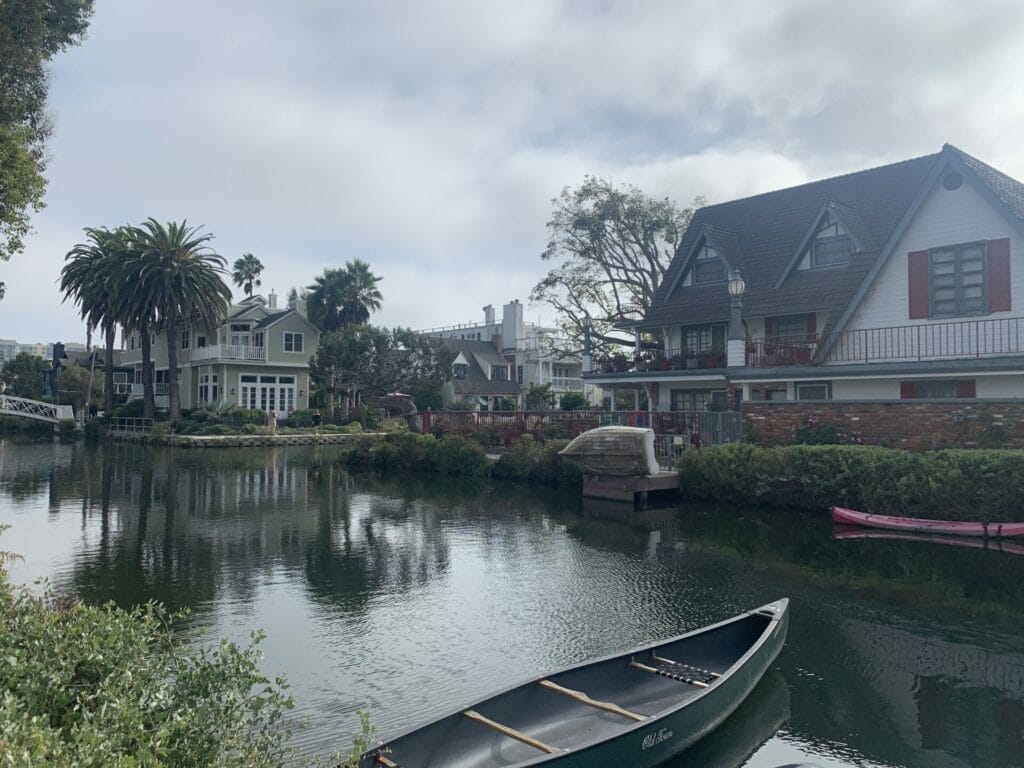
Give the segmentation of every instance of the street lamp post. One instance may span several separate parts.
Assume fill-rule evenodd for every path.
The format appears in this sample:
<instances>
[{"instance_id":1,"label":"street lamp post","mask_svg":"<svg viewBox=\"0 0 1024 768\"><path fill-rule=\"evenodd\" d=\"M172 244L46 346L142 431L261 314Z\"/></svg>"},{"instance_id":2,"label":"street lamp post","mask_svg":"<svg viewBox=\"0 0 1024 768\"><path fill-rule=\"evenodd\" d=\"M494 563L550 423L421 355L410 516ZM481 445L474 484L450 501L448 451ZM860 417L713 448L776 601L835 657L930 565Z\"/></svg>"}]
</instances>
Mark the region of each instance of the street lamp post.
<instances>
[{"instance_id":1,"label":"street lamp post","mask_svg":"<svg viewBox=\"0 0 1024 768\"><path fill-rule=\"evenodd\" d=\"M592 319L589 314L586 314L582 320L583 336L582 370L585 374L592 370L592 363L591 359L592 353L591 341Z\"/></svg>"},{"instance_id":2,"label":"street lamp post","mask_svg":"<svg viewBox=\"0 0 1024 768\"><path fill-rule=\"evenodd\" d=\"M742 327L742 300L746 287L745 281L737 270L733 270L730 274L727 284L729 294L731 298L729 332L727 355L727 364L731 367L745 366L745 342Z\"/></svg>"}]
</instances>

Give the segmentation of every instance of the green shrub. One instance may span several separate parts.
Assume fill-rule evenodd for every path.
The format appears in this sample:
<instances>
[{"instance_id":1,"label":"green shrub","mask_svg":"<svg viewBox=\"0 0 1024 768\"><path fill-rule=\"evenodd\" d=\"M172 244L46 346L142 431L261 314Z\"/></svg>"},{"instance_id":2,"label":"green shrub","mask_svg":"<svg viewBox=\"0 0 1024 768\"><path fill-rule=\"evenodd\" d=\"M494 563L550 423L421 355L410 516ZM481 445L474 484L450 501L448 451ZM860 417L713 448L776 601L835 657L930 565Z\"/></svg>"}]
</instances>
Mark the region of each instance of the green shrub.
<instances>
[{"instance_id":1,"label":"green shrub","mask_svg":"<svg viewBox=\"0 0 1024 768\"><path fill-rule=\"evenodd\" d=\"M253 633L252 644L244 649L225 641L211 648L189 649L171 628L177 619L153 603L129 612L113 606L93 607L12 589L0 571L0 691L0 726L6 765L161 766L281 766L293 759L281 718L292 706L281 679L271 681L258 669L260 633Z\"/></svg>"},{"instance_id":2,"label":"green shrub","mask_svg":"<svg viewBox=\"0 0 1024 768\"><path fill-rule=\"evenodd\" d=\"M198 434L202 436L222 436L232 434L233 430L228 426L224 424L209 424L199 429Z\"/></svg>"},{"instance_id":3,"label":"green shrub","mask_svg":"<svg viewBox=\"0 0 1024 768\"><path fill-rule=\"evenodd\" d=\"M247 424L266 425L268 422L268 415L263 411L256 409L248 409L236 407L226 410L222 416L222 420L236 426L240 426Z\"/></svg>"},{"instance_id":4,"label":"green shrub","mask_svg":"<svg viewBox=\"0 0 1024 768\"><path fill-rule=\"evenodd\" d=\"M107 436L108 428L108 423L106 418L95 418L86 422L83 430L84 436L87 441L97 441L101 440Z\"/></svg>"},{"instance_id":5,"label":"green shrub","mask_svg":"<svg viewBox=\"0 0 1024 768\"><path fill-rule=\"evenodd\" d=\"M348 422L359 422L365 430L370 431L376 430L381 426L383 419L381 411L366 405L360 405L352 410L349 415Z\"/></svg>"},{"instance_id":6,"label":"green shrub","mask_svg":"<svg viewBox=\"0 0 1024 768\"><path fill-rule=\"evenodd\" d=\"M736 443L685 454L680 461L681 491L685 498L712 500L732 504L760 504L822 512L835 504L876 513L958 520L1007 521L1019 518L1019 489L1024 486L1024 450L946 450L918 453L866 446L806 446L762 447L744 443Z\"/></svg>"},{"instance_id":7,"label":"green shrub","mask_svg":"<svg viewBox=\"0 0 1024 768\"><path fill-rule=\"evenodd\" d=\"M264 434L269 433L266 427L250 423L248 424L243 424L240 429L241 434L249 435Z\"/></svg>"},{"instance_id":8,"label":"green shrub","mask_svg":"<svg viewBox=\"0 0 1024 768\"><path fill-rule=\"evenodd\" d=\"M483 449L475 442L457 435L451 435L439 440L433 439L428 448L428 454L437 472L444 474L477 477L486 476L490 469L490 463Z\"/></svg>"},{"instance_id":9,"label":"green shrub","mask_svg":"<svg viewBox=\"0 0 1024 768\"><path fill-rule=\"evenodd\" d=\"M72 418L63 418L59 420L58 428L61 435L69 435L74 433L77 425L75 420Z\"/></svg>"},{"instance_id":10,"label":"green shrub","mask_svg":"<svg viewBox=\"0 0 1024 768\"><path fill-rule=\"evenodd\" d=\"M112 417L117 417L136 418L143 417L144 411L144 404L142 398L133 400L118 408L113 409L108 415Z\"/></svg>"},{"instance_id":11,"label":"green shrub","mask_svg":"<svg viewBox=\"0 0 1024 768\"><path fill-rule=\"evenodd\" d=\"M317 423L319 418L319 411L312 409L306 410L295 410L288 414L288 425L294 427L310 427Z\"/></svg>"},{"instance_id":12,"label":"green shrub","mask_svg":"<svg viewBox=\"0 0 1024 768\"><path fill-rule=\"evenodd\" d=\"M190 419L180 421L175 425L174 430L175 433L181 435L191 435L198 434L205 425L205 421L199 421Z\"/></svg>"},{"instance_id":13,"label":"green shrub","mask_svg":"<svg viewBox=\"0 0 1024 768\"><path fill-rule=\"evenodd\" d=\"M171 434L171 425L167 422L158 422L153 425L150 434L154 437L163 438Z\"/></svg>"},{"instance_id":14,"label":"green shrub","mask_svg":"<svg viewBox=\"0 0 1024 768\"><path fill-rule=\"evenodd\" d=\"M590 405L585 395L581 392L574 392L570 391L562 394L559 399L559 408L564 411L583 410L589 409Z\"/></svg>"},{"instance_id":15,"label":"green shrub","mask_svg":"<svg viewBox=\"0 0 1024 768\"><path fill-rule=\"evenodd\" d=\"M848 442L834 425L812 421L808 421L798 427L794 434L793 444L808 445L838 445Z\"/></svg>"},{"instance_id":16,"label":"green shrub","mask_svg":"<svg viewBox=\"0 0 1024 768\"><path fill-rule=\"evenodd\" d=\"M536 484L553 485L579 485L582 481L582 474L577 467L564 459L559 453L566 445L568 441L551 441L542 446L537 444L530 435L525 435L520 445L503 454L493 469L494 477Z\"/></svg>"}]
</instances>

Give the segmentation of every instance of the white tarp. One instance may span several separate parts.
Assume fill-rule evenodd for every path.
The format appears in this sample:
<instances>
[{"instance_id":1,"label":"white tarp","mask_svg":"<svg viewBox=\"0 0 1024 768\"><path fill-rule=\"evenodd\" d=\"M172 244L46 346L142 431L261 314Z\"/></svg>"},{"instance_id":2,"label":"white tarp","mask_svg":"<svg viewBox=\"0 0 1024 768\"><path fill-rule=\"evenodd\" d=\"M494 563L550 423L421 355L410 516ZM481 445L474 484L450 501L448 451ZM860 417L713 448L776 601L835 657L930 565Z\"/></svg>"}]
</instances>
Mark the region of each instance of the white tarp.
<instances>
[{"instance_id":1,"label":"white tarp","mask_svg":"<svg viewBox=\"0 0 1024 768\"><path fill-rule=\"evenodd\" d=\"M653 429L614 426L595 429L582 433L559 453L578 466L585 474L613 476L641 476L657 473L660 469L655 453Z\"/></svg>"}]
</instances>

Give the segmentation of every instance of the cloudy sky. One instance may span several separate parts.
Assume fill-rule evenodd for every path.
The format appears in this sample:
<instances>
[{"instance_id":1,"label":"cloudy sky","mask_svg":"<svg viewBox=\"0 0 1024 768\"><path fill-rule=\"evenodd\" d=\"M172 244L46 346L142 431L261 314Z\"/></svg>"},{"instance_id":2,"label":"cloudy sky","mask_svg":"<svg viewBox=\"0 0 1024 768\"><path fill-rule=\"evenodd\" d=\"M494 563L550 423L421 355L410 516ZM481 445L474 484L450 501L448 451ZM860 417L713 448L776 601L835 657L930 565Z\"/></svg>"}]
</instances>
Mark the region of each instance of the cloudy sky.
<instances>
[{"instance_id":1,"label":"cloudy sky","mask_svg":"<svg viewBox=\"0 0 1024 768\"><path fill-rule=\"evenodd\" d=\"M55 283L63 258L85 226L186 218L211 230L217 250L231 261L250 250L265 263L264 289L306 285L324 268L362 257L382 276L385 305L375 322L419 328L478 319L482 305L524 299L540 276L552 196L592 173L686 203L698 194L716 202L936 151L947 141L1024 180L1024 95L1019 78L1024 58L1024 4L1017 2L677 2L559 2L551 0L416 2L317 0L99 0L86 43L54 60L50 103L55 120L47 200L25 252L0 267L9 292L0 306L0 336L24 341L85 340L73 308L61 304ZM539 306L527 318L551 315Z\"/></svg>"}]
</instances>

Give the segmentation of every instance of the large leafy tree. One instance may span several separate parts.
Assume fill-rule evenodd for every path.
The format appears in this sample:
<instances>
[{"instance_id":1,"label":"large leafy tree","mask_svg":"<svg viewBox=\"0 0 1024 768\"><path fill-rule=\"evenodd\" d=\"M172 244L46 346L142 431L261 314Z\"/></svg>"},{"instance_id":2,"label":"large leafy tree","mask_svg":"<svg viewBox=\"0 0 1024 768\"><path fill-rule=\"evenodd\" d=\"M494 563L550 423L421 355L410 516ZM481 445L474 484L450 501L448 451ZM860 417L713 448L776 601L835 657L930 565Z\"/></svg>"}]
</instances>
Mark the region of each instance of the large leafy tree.
<instances>
[{"instance_id":1,"label":"large leafy tree","mask_svg":"<svg viewBox=\"0 0 1024 768\"><path fill-rule=\"evenodd\" d=\"M30 230L29 214L42 208L45 189L46 142L53 129L45 111L48 88L47 62L55 55L82 40L92 14L94 0L1 0L0 5L0 262L24 248L24 238Z\"/></svg>"},{"instance_id":2,"label":"large leafy tree","mask_svg":"<svg viewBox=\"0 0 1024 768\"><path fill-rule=\"evenodd\" d=\"M346 263L344 268L327 268L308 289L309 316L311 321L319 325L323 331L333 331L348 325L367 324L371 314L382 306L382 295L377 284L382 278L372 273L368 264L358 258Z\"/></svg>"},{"instance_id":3,"label":"large leafy tree","mask_svg":"<svg viewBox=\"0 0 1024 768\"><path fill-rule=\"evenodd\" d=\"M232 278L235 284L241 288L248 297L252 295L254 286L258 287L262 284L259 278L264 268L260 260L251 253L246 253L233 263Z\"/></svg>"},{"instance_id":4,"label":"large leafy tree","mask_svg":"<svg viewBox=\"0 0 1024 768\"><path fill-rule=\"evenodd\" d=\"M419 387L428 388L443 380L450 364L450 354L439 340L421 336L408 329L398 328L391 330L363 324L342 326L339 330L324 333L309 366L312 383L326 395L329 408L339 399L343 408L348 410L355 406L359 396L380 396L394 391Z\"/></svg>"},{"instance_id":5,"label":"large leafy tree","mask_svg":"<svg viewBox=\"0 0 1024 768\"><path fill-rule=\"evenodd\" d=\"M50 365L43 359L26 352L20 352L12 358L7 360L0 371L0 379L5 385L4 392L8 395L37 400L41 398L43 394L45 373L50 370Z\"/></svg>"},{"instance_id":6,"label":"large leafy tree","mask_svg":"<svg viewBox=\"0 0 1024 768\"><path fill-rule=\"evenodd\" d=\"M126 266L130 261L130 252L133 246L131 228L121 227L113 230L106 228L85 228L87 242L75 245L66 256L66 262L61 274L60 286L66 300L71 299L78 307L82 317L89 328L102 327L105 339L105 376L106 410L114 409L113 352L118 324L131 325L131 318L124 304L124 286L132 280L126 273Z\"/></svg>"},{"instance_id":7,"label":"large leafy tree","mask_svg":"<svg viewBox=\"0 0 1024 768\"><path fill-rule=\"evenodd\" d=\"M199 227L189 227L185 221L163 224L149 217L137 231L137 274L138 296L133 303L142 309L149 307L154 311L159 326L166 334L169 375L168 380L169 407L171 423L176 423L180 416L179 386L177 377L179 337L182 326L195 321L214 328L226 316L231 294L221 275L225 273L225 260L206 245L212 238L211 234L201 232Z\"/></svg>"},{"instance_id":8,"label":"large leafy tree","mask_svg":"<svg viewBox=\"0 0 1024 768\"><path fill-rule=\"evenodd\" d=\"M586 318L590 317L595 351L630 342L615 326L645 316L693 214L693 208L681 208L669 199L653 199L634 186L618 186L607 180L588 176L577 189L566 187L554 201L552 216L548 224L549 242L540 257L553 266L531 292L531 301L549 304L556 312L559 325L578 352ZM701 197L693 201L694 208L704 205Z\"/></svg>"}]
</instances>

